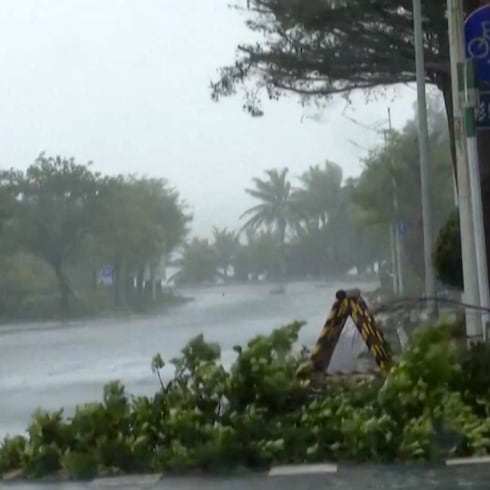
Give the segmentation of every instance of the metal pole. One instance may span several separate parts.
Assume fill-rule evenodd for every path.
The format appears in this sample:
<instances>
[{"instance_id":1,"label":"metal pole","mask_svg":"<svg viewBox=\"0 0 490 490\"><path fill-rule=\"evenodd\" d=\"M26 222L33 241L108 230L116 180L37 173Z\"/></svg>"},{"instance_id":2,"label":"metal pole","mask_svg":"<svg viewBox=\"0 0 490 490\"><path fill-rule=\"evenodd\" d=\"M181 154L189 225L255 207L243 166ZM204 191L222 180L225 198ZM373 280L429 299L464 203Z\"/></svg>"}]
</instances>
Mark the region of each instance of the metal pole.
<instances>
[{"instance_id":1,"label":"metal pole","mask_svg":"<svg viewBox=\"0 0 490 490\"><path fill-rule=\"evenodd\" d=\"M390 230L390 242L391 256L392 270L393 292L394 295L398 295L399 291L398 270L397 257L398 259L397 248L397 244L396 235L397 231L396 226L396 214L389 226ZM388 142L388 139L386 131L383 131L385 146ZM395 188L394 177L392 183L394 195L395 197ZM394 205L393 209L394 215L396 212L396 208Z\"/></svg>"},{"instance_id":2,"label":"metal pole","mask_svg":"<svg viewBox=\"0 0 490 490\"><path fill-rule=\"evenodd\" d=\"M479 304L479 295L476 266L474 237L470 185L466 148L463 113L457 84L458 76L457 65L465 59L463 24L463 12L461 0L448 0L448 24L450 51L453 111L456 149L456 163L458 187L459 209L461 244L464 288L464 302L475 305ZM481 340L481 330L480 317L466 309L466 334L469 343Z\"/></svg>"},{"instance_id":3,"label":"metal pole","mask_svg":"<svg viewBox=\"0 0 490 490\"><path fill-rule=\"evenodd\" d=\"M487 330L489 318L490 298L488 275L485 232L484 227L480 176L475 115L477 104L477 95L478 91L476 81L475 70L473 62L460 63L458 83L460 91L464 93L465 125L465 132L467 143L472 208L477 271L479 291L480 306L487 309L482 315L482 331L483 341L487 340Z\"/></svg>"},{"instance_id":4,"label":"metal pole","mask_svg":"<svg viewBox=\"0 0 490 490\"><path fill-rule=\"evenodd\" d=\"M416 65L417 91L418 115L418 134L420 157L422 206L423 220L424 248L425 282L425 291L426 297L434 298L436 293L435 276L433 267L432 254L433 239L432 238L432 209L430 193L431 189L431 175L429 159L429 144L426 99L424 55L424 45L422 25L422 21L421 0L413 0L414 34ZM437 301L429 301L429 310L431 314L437 314Z\"/></svg>"},{"instance_id":5,"label":"metal pole","mask_svg":"<svg viewBox=\"0 0 490 490\"><path fill-rule=\"evenodd\" d=\"M400 232L398 228L398 224L399 223L395 222L395 227L394 236L396 256L397 276L397 286L398 294L402 296L404 293L403 270L402 257L402 243L400 237ZM398 204L397 188L396 181L394 175L392 175L393 199L393 203L395 215L395 220L399 219L398 218L398 213L399 209ZM388 106L388 122L389 124L390 138L392 134L392 129L391 110ZM392 158L391 165L393 171L394 169L394 158L392 153Z\"/></svg>"},{"instance_id":6,"label":"metal pole","mask_svg":"<svg viewBox=\"0 0 490 490\"><path fill-rule=\"evenodd\" d=\"M467 139L468 143L468 155L470 171L470 179L472 190L472 202L474 222L476 257L480 302L480 306L486 309L482 315L482 336L485 343L487 339L487 331L489 322L490 300L490 295L488 277L485 234L483 227L483 215L481 195L480 178L476 133L475 134Z\"/></svg>"},{"instance_id":7,"label":"metal pole","mask_svg":"<svg viewBox=\"0 0 490 490\"><path fill-rule=\"evenodd\" d=\"M390 230L390 246L391 250L392 270L393 292L396 296L398 293L397 265L396 263L397 261L396 246L395 231L395 227L394 222L391 222L389 226Z\"/></svg>"}]
</instances>

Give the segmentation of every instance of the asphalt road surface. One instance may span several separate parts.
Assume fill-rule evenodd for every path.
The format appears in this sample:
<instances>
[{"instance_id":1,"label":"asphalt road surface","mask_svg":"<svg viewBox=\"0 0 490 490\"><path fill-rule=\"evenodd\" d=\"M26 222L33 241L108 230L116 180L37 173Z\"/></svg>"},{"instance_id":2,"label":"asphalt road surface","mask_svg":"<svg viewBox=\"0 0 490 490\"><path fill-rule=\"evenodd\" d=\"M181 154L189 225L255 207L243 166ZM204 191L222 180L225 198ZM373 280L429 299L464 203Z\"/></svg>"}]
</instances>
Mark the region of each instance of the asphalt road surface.
<instances>
[{"instance_id":1,"label":"asphalt road surface","mask_svg":"<svg viewBox=\"0 0 490 490\"><path fill-rule=\"evenodd\" d=\"M273 490L277 489L284 490L429 490L435 489L448 490L490 490L490 465L470 465L461 467L416 467L412 466L362 467L342 467L334 474L323 474L271 477L267 475L260 475L242 478L161 478L157 476L135 476L94 481L85 483L0 483L0 488L16 490L87 490L100 489L137 490Z\"/></svg>"}]
</instances>

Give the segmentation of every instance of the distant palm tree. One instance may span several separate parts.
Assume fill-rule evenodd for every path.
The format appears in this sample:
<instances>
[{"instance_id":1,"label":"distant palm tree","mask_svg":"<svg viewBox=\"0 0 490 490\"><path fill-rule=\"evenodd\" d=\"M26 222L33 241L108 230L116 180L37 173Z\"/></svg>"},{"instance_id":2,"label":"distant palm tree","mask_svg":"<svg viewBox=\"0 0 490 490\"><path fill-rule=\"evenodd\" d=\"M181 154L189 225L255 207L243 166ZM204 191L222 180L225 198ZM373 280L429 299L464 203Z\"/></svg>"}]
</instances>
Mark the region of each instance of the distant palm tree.
<instances>
[{"instance_id":1,"label":"distant palm tree","mask_svg":"<svg viewBox=\"0 0 490 490\"><path fill-rule=\"evenodd\" d=\"M172 264L180 269L168 280L170 281L174 280L177 284L194 285L198 285L204 283L214 283L217 275L217 261L214 249L207 241L195 238L183 245L180 257L173 261Z\"/></svg>"},{"instance_id":2,"label":"distant palm tree","mask_svg":"<svg viewBox=\"0 0 490 490\"><path fill-rule=\"evenodd\" d=\"M226 227L220 230L216 227L213 227L213 239L214 237L213 247L215 251L217 263L222 272L225 281L228 277L228 271L233 262L238 243L238 238L236 233L227 229Z\"/></svg>"},{"instance_id":3,"label":"distant palm tree","mask_svg":"<svg viewBox=\"0 0 490 490\"><path fill-rule=\"evenodd\" d=\"M319 165L311 166L300 178L302 186L294 191L292 197L294 214L298 222L304 224L308 230L318 230L324 227L329 219L331 220L336 215L341 204L341 194L343 177L343 173L341 167L334 163L326 161L323 167Z\"/></svg>"},{"instance_id":4,"label":"distant palm tree","mask_svg":"<svg viewBox=\"0 0 490 490\"><path fill-rule=\"evenodd\" d=\"M255 189L245 189L248 194L261 201L260 203L247 210L242 214L241 219L248 218L241 230L249 230L254 231L263 226L267 228L272 228L276 234L281 247L281 270L283 277L285 273L285 246L287 225L291 218L291 185L287 177L288 171L287 167L281 170L273 169L266 171L267 179L254 178Z\"/></svg>"}]
</instances>

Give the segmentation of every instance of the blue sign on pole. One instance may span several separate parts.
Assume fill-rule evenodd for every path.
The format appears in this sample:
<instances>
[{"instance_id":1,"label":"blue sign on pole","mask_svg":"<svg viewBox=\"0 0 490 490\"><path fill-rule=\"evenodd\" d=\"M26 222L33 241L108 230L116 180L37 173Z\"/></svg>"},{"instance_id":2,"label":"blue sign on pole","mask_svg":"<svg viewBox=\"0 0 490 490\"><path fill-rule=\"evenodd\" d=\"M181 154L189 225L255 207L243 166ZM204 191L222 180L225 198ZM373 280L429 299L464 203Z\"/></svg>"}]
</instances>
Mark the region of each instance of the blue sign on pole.
<instances>
[{"instance_id":1,"label":"blue sign on pole","mask_svg":"<svg viewBox=\"0 0 490 490\"><path fill-rule=\"evenodd\" d=\"M112 267L110 266L103 266L101 269L101 276L105 278L112 278L112 272L113 274Z\"/></svg>"},{"instance_id":2,"label":"blue sign on pole","mask_svg":"<svg viewBox=\"0 0 490 490\"><path fill-rule=\"evenodd\" d=\"M405 237L407 233L407 227L406 223L402 222L398 222L397 224L398 234L399 232L400 236Z\"/></svg>"},{"instance_id":3,"label":"blue sign on pole","mask_svg":"<svg viewBox=\"0 0 490 490\"><path fill-rule=\"evenodd\" d=\"M113 279L113 268L110 266L105 265L107 266L102 266L99 272L99 281L101 284L108 285L106 286L112 285Z\"/></svg>"},{"instance_id":4,"label":"blue sign on pole","mask_svg":"<svg viewBox=\"0 0 490 490\"><path fill-rule=\"evenodd\" d=\"M466 54L467 58L475 60L476 68L476 73L477 79L481 88L487 84L490 86L490 4L481 7L472 12L465 20L465 34Z\"/></svg>"}]
</instances>

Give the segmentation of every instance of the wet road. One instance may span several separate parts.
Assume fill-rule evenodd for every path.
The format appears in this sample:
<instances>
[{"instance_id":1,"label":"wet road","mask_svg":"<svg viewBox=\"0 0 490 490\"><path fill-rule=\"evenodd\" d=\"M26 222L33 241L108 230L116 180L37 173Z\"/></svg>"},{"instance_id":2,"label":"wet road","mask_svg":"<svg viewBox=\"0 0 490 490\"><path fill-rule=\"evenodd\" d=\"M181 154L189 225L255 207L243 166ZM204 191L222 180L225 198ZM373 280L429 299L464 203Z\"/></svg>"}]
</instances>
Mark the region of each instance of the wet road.
<instances>
[{"instance_id":1,"label":"wet road","mask_svg":"<svg viewBox=\"0 0 490 490\"><path fill-rule=\"evenodd\" d=\"M139 476L95 481L87 483L71 483L45 484L25 483L0 486L17 490L83 490L116 488L122 490L138 489L172 490L317 490L325 489L332 490L453 490L467 489L474 490L488 490L490 486L490 466L482 466L455 468L438 467L440 468L403 467L345 467L335 474L290 476L274 478L260 475L246 478L170 478L160 480L158 476Z\"/></svg>"},{"instance_id":2,"label":"wet road","mask_svg":"<svg viewBox=\"0 0 490 490\"><path fill-rule=\"evenodd\" d=\"M223 363L228 364L234 359L233 345L244 343L256 334L269 332L274 328L296 320L308 321L301 334L301 342L306 345L314 343L333 301L336 289L350 286L343 284L294 283L289 285L285 295L270 295L271 285L249 286L236 286L184 291L196 299L191 303L172 308L159 315L143 316L62 324L9 325L0 327L0 438L7 433L16 433L24 430L34 409L39 406L52 410L64 407L69 414L77 404L100 398L103 384L111 380L120 379L132 394L150 394L159 388L150 368L151 358L158 350L166 360L175 356L191 337L203 332L206 338L221 343ZM332 369L347 369L352 363L354 356L362 344L354 345L348 327L332 362ZM370 290L373 285L365 284L359 286Z\"/></svg>"},{"instance_id":3,"label":"wet road","mask_svg":"<svg viewBox=\"0 0 490 490\"><path fill-rule=\"evenodd\" d=\"M333 283L326 287L310 283L289 284L286 295L269 295L270 286L250 287L236 286L224 290L217 288L189 291L185 293L197 299L193 302L157 315L72 323L65 325L32 325L0 327L0 435L23 431L35 406L53 409L65 406L68 412L78 403L99 398L103 384L112 379L121 379L132 393L152 393L159 387L150 370L151 357L159 350L166 359L176 355L191 337L201 332L210 340L219 341L223 349L222 355L225 365L233 361L232 345L246 341L256 334L269 332L274 328L296 319L308 322L301 335L301 342L310 345L315 341L332 301L336 290L347 285ZM457 468L437 467L340 467L335 474L270 477L263 475L240 478L169 478L161 480L158 476L136 476L82 483L0 483L0 488L23 490L79 490L115 488L121 489L206 490L317 490L322 489L345 490L457 490L461 489L490 490L490 464ZM333 359L333 369L348 369L362 344L352 341L352 327L348 328ZM359 285L370 290L370 285Z\"/></svg>"}]
</instances>

